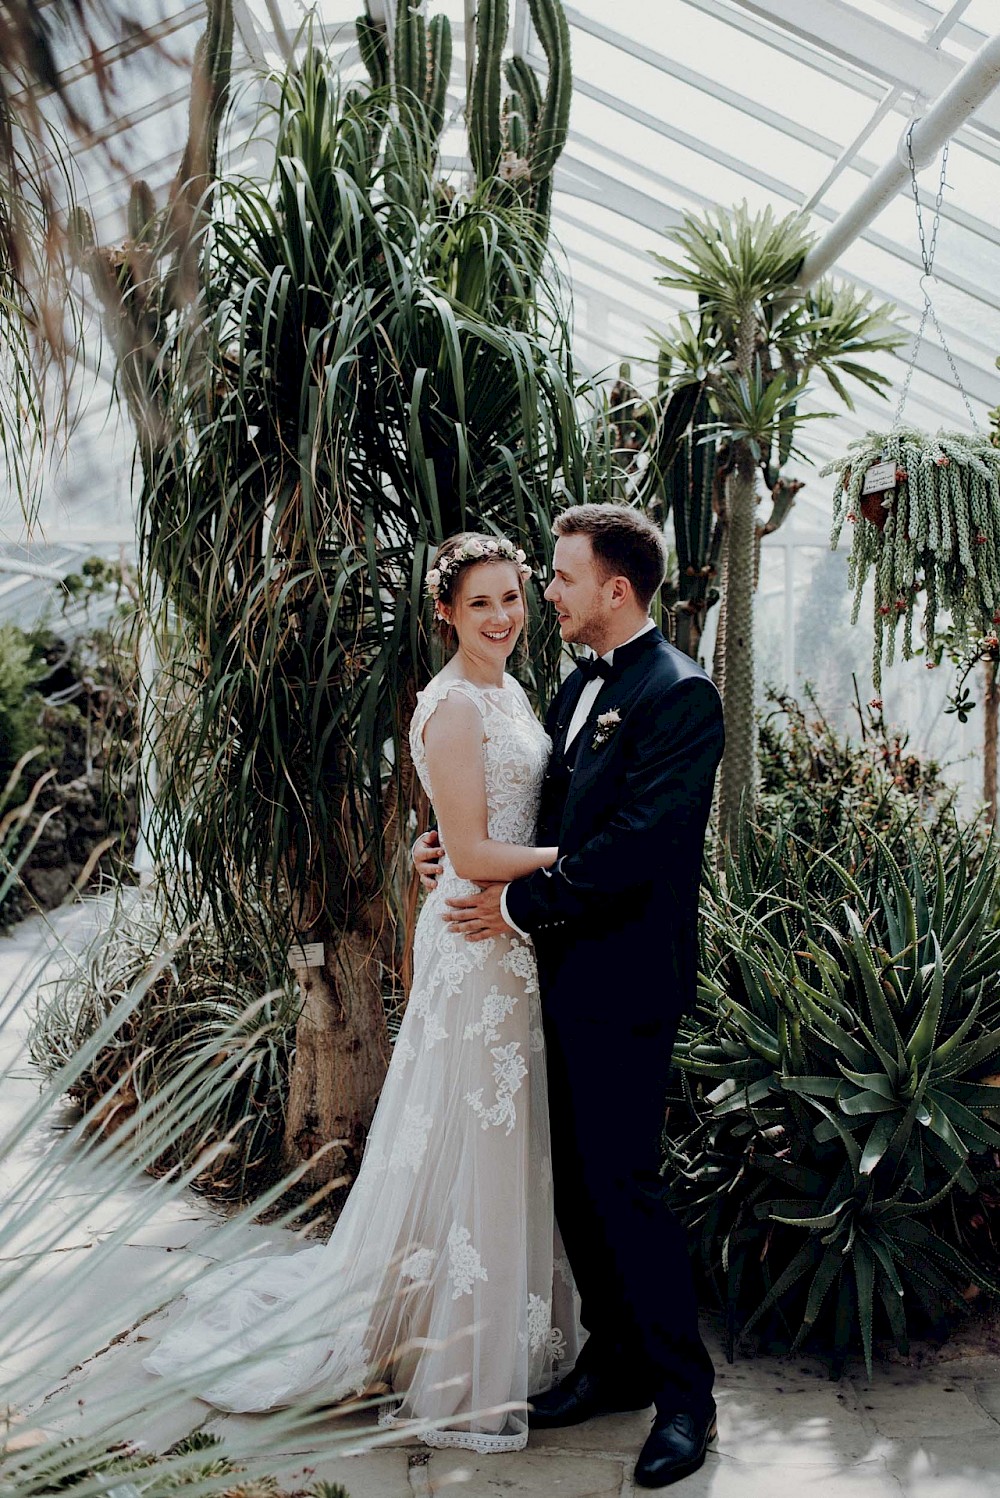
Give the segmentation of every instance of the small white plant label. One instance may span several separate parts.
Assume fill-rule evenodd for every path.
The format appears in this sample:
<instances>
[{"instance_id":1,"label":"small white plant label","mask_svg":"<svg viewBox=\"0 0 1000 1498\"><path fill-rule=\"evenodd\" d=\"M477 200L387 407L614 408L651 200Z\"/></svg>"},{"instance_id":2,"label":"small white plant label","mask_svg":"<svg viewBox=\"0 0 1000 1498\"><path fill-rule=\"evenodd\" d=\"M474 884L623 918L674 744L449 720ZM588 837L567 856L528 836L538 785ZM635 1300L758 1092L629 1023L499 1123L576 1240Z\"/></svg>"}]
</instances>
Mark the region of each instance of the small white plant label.
<instances>
[{"instance_id":1,"label":"small white plant label","mask_svg":"<svg viewBox=\"0 0 1000 1498\"><path fill-rule=\"evenodd\" d=\"M324 966L324 944L321 942L305 943L294 943L288 954L288 965L294 969L302 969Z\"/></svg>"},{"instance_id":2,"label":"small white plant label","mask_svg":"<svg viewBox=\"0 0 1000 1498\"><path fill-rule=\"evenodd\" d=\"M862 494L867 495L877 493L883 493L896 487L896 467L895 462L890 460L873 464L866 472L863 483Z\"/></svg>"}]
</instances>

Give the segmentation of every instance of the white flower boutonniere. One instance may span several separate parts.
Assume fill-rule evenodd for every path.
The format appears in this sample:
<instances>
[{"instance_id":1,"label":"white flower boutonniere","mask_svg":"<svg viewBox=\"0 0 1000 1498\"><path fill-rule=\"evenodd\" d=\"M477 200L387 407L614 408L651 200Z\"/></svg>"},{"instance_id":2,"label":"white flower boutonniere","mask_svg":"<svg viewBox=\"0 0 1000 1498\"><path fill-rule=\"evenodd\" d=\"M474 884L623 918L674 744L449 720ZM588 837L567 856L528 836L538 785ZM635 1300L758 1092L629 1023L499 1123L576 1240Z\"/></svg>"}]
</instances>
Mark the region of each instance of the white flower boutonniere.
<instances>
[{"instance_id":1,"label":"white flower boutonniere","mask_svg":"<svg viewBox=\"0 0 1000 1498\"><path fill-rule=\"evenodd\" d=\"M592 748L595 750L599 749L609 741L620 725L621 721L620 713L615 707L598 716L596 730L592 742Z\"/></svg>"}]
</instances>

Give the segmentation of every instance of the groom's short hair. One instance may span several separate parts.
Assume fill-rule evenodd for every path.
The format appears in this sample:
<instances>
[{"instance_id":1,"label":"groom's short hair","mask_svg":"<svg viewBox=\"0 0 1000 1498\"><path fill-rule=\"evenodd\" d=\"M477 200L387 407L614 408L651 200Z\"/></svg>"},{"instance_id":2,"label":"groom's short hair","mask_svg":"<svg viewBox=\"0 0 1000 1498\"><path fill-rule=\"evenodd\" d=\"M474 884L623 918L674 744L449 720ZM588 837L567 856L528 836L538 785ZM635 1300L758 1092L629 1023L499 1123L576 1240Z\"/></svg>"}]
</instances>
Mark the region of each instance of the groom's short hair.
<instances>
[{"instance_id":1,"label":"groom's short hair","mask_svg":"<svg viewBox=\"0 0 1000 1498\"><path fill-rule=\"evenodd\" d=\"M667 547L662 531L639 511L627 505L618 503L592 503L573 506L558 515L552 528L556 536L584 535L589 536L595 559L607 577L621 575L628 579L639 602L647 608L664 581L667 568Z\"/></svg>"}]
</instances>

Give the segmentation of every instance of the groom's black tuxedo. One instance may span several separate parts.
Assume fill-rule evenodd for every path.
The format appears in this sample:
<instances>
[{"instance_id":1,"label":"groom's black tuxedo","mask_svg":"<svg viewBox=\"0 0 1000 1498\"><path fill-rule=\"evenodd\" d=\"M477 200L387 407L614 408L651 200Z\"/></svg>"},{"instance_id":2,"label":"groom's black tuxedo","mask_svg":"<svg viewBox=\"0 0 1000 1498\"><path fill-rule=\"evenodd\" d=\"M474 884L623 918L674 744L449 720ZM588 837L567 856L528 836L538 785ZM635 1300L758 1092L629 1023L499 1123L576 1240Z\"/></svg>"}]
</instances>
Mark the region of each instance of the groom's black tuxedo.
<instances>
[{"instance_id":1,"label":"groom's black tuxedo","mask_svg":"<svg viewBox=\"0 0 1000 1498\"><path fill-rule=\"evenodd\" d=\"M665 1205L659 1165L667 1077L678 1020L696 996L698 886L714 777L723 748L722 709L716 688L700 668L653 629L615 652L612 677L605 681L582 729L567 748L566 735L586 679L579 669L565 680L546 717L554 748L542 795L538 842L559 846L558 863L508 885L506 903L510 920L533 937L538 958L547 1044L557 1217L583 1301L583 1320L591 1335L582 1358L588 1367L622 1378L670 1409L706 1410L712 1386L712 1364L700 1341L685 1236ZM597 719L608 712L618 715L602 728Z\"/></svg>"}]
</instances>

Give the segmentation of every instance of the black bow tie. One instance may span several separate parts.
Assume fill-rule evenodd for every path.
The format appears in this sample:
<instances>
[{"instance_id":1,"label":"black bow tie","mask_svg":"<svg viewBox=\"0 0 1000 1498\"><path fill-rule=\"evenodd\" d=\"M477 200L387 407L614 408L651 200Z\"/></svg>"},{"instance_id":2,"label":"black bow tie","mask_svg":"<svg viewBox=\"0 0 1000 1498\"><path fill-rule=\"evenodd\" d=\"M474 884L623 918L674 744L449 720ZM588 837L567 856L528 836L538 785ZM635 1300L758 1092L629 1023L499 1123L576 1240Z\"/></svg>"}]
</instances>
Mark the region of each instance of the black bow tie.
<instances>
[{"instance_id":1,"label":"black bow tie","mask_svg":"<svg viewBox=\"0 0 1000 1498\"><path fill-rule=\"evenodd\" d=\"M610 679L613 673L613 665L601 657L590 657L579 662L578 668L582 673L586 682L601 678L605 680Z\"/></svg>"}]
</instances>

